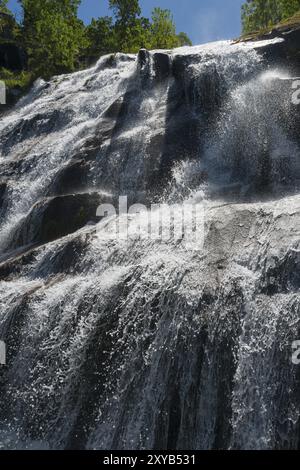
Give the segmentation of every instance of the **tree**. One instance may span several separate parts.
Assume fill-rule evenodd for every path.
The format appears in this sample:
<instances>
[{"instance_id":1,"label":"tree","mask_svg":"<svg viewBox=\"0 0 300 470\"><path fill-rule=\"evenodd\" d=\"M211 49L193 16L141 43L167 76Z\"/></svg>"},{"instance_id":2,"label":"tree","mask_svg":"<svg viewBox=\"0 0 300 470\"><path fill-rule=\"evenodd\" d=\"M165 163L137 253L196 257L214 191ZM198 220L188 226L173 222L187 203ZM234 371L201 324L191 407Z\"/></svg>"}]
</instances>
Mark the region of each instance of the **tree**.
<instances>
[{"instance_id":1,"label":"tree","mask_svg":"<svg viewBox=\"0 0 300 470\"><path fill-rule=\"evenodd\" d=\"M116 21L117 24L121 24L125 26L130 26L141 14L141 9L139 4L139 0L109 0L109 7L113 10Z\"/></svg>"},{"instance_id":2,"label":"tree","mask_svg":"<svg viewBox=\"0 0 300 470\"><path fill-rule=\"evenodd\" d=\"M176 34L176 27L170 10L164 10L160 8L154 8L152 13L151 36L151 47L155 49L157 48L166 49L173 48L179 46L180 44L179 38Z\"/></svg>"},{"instance_id":3,"label":"tree","mask_svg":"<svg viewBox=\"0 0 300 470\"><path fill-rule=\"evenodd\" d=\"M9 13L8 6L7 8L8 0L0 0L0 13Z\"/></svg>"},{"instance_id":4,"label":"tree","mask_svg":"<svg viewBox=\"0 0 300 470\"><path fill-rule=\"evenodd\" d=\"M78 18L78 10L81 0L18 0L22 8L23 16L21 27L20 39L28 55L28 67L34 77L41 76L47 79L56 74L70 72L79 68L85 60L95 60L102 55L117 52L126 52L135 53L141 48L170 48L178 46L192 44L185 33L176 34L176 29L170 10L154 9L152 16L152 22L148 19L141 16L141 9L138 0L109 0L109 5L113 12L113 18L109 17L93 19L87 27ZM7 0L0 0L0 7L4 9L7 7Z\"/></svg>"},{"instance_id":5,"label":"tree","mask_svg":"<svg viewBox=\"0 0 300 470\"><path fill-rule=\"evenodd\" d=\"M292 16L299 10L300 10L300 0L279 0L279 6L281 13L282 19L284 19L288 18Z\"/></svg>"},{"instance_id":6,"label":"tree","mask_svg":"<svg viewBox=\"0 0 300 470\"><path fill-rule=\"evenodd\" d=\"M81 50L85 43L85 36L84 25L77 17L77 11L81 0L19 0L23 10L22 34L29 58L29 67L33 72L35 76L40 76L48 78L55 74L69 72L74 70Z\"/></svg>"},{"instance_id":7,"label":"tree","mask_svg":"<svg viewBox=\"0 0 300 470\"><path fill-rule=\"evenodd\" d=\"M90 24L86 29L86 33L88 44L85 54L90 60L94 60L98 59L102 55L118 51L116 41L113 21L111 17L101 17L97 19L93 18Z\"/></svg>"},{"instance_id":8,"label":"tree","mask_svg":"<svg viewBox=\"0 0 300 470\"><path fill-rule=\"evenodd\" d=\"M275 23L279 21L280 17L277 9L278 0L248 0L242 7L242 17L243 29L244 33L257 30L268 27Z\"/></svg>"},{"instance_id":9,"label":"tree","mask_svg":"<svg viewBox=\"0 0 300 470\"><path fill-rule=\"evenodd\" d=\"M136 52L139 48L142 41L143 43L143 27L147 28L147 20L145 23L144 19L140 18L141 12L138 0L109 0L109 6L113 11L115 19L114 31L115 33L116 41L121 52Z\"/></svg>"},{"instance_id":10,"label":"tree","mask_svg":"<svg viewBox=\"0 0 300 470\"><path fill-rule=\"evenodd\" d=\"M0 41L6 41L4 42L11 41L9 42L14 41L17 33L17 24L11 12L7 6L8 2L8 0L0 0Z\"/></svg>"},{"instance_id":11,"label":"tree","mask_svg":"<svg viewBox=\"0 0 300 470\"><path fill-rule=\"evenodd\" d=\"M266 28L271 27L282 20L291 16L300 9L300 0L248 0L242 7L242 18L243 32L247 33Z\"/></svg>"},{"instance_id":12,"label":"tree","mask_svg":"<svg viewBox=\"0 0 300 470\"><path fill-rule=\"evenodd\" d=\"M191 45L191 41L186 34L182 32L177 35L173 18L170 11L157 8L152 12L152 21L141 16L141 9L138 0L109 0L110 7L113 11L114 19L108 17L93 19L91 23L87 28L87 37L89 44L86 51L86 55L91 59L97 58L101 55L114 52L126 52L135 53L141 48L170 48L187 45Z\"/></svg>"},{"instance_id":13,"label":"tree","mask_svg":"<svg viewBox=\"0 0 300 470\"><path fill-rule=\"evenodd\" d=\"M182 32L181 32L177 35L179 46L192 46L192 42L189 37L188 37L186 33Z\"/></svg>"}]
</instances>

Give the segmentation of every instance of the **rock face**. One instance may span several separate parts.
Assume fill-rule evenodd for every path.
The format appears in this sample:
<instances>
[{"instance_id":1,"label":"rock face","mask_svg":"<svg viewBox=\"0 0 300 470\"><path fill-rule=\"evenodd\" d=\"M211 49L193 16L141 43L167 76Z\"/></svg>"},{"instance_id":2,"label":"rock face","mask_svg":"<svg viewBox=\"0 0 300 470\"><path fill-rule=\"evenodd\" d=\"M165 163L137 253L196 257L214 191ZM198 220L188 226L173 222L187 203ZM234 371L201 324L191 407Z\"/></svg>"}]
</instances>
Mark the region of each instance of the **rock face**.
<instances>
[{"instance_id":1,"label":"rock face","mask_svg":"<svg viewBox=\"0 0 300 470\"><path fill-rule=\"evenodd\" d=\"M29 245L30 244L45 243L65 236L76 231L90 222L95 222L99 221L96 216L97 209L101 202L101 198L98 193L90 194L73 194L49 198L40 202L35 205L25 219L21 223L12 239L11 248L16 248Z\"/></svg>"},{"instance_id":2,"label":"rock face","mask_svg":"<svg viewBox=\"0 0 300 470\"><path fill-rule=\"evenodd\" d=\"M288 22L280 24L269 31L260 33L249 34L236 42L245 41L245 42L252 41L259 43L262 41L277 38L283 39L282 40L281 44L272 44L260 49L264 54L264 58L273 66L283 67L287 70L291 70L294 75L300 76L300 54L299 50L300 38L300 16L295 15L294 20L292 19Z\"/></svg>"},{"instance_id":3,"label":"rock face","mask_svg":"<svg viewBox=\"0 0 300 470\"><path fill-rule=\"evenodd\" d=\"M103 57L93 68L75 74L57 77L48 83L41 81L0 122L0 296L0 339L7 343L7 366L0 369L0 448L105 449L295 449L300 447L300 367L292 362L293 342L300 339L299 292L299 226L300 210L299 187L299 107L293 98L298 63L287 60L288 40L281 38L268 41L238 44L226 42L172 51L142 51L136 56ZM162 203L159 236L172 226L167 238L149 236L149 213L136 205L135 213L112 215L99 222L97 207L105 203L103 211L117 205L119 196L128 196L128 205ZM188 229L176 238L174 220L187 207L201 210L202 217L193 222L194 239Z\"/></svg>"}]
</instances>

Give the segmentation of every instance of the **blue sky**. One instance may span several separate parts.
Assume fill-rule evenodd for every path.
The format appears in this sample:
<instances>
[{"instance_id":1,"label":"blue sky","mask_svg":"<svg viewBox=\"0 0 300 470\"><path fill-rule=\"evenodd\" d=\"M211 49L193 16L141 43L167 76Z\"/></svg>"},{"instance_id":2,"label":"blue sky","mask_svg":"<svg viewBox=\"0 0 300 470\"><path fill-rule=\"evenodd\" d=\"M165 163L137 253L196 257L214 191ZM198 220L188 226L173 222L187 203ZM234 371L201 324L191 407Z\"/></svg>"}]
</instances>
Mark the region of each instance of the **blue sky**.
<instances>
[{"instance_id":1,"label":"blue sky","mask_svg":"<svg viewBox=\"0 0 300 470\"><path fill-rule=\"evenodd\" d=\"M143 11L143 15L149 17L154 6L170 9L173 13L177 27L177 31L184 31L190 36L194 44L198 44L221 39L228 39L236 37L240 34L240 9L245 0L139 0ZM110 14L108 8L108 0L82 0L79 15L87 24L91 18ZM10 0L9 5L14 12L18 11L17 0Z\"/></svg>"}]
</instances>

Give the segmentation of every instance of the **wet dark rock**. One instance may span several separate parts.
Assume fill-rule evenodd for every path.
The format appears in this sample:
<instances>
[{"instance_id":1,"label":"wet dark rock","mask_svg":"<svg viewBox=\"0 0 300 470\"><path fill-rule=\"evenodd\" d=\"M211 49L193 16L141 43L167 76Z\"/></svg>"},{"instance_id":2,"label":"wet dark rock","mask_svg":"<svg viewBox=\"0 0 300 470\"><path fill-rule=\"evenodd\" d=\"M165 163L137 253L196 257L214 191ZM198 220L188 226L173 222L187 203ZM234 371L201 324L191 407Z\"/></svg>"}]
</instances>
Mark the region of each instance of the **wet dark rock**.
<instances>
[{"instance_id":1,"label":"wet dark rock","mask_svg":"<svg viewBox=\"0 0 300 470\"><path fill-rule=\"evenodd\" d=\"M140 49L139 53L138 54L137 60L138 64L142 70L147 64L148 64L150 60L150 56L149 51L148 51L145 49Z\"/></svg>"},{"instance_id":2,"label":"wet dark rock","mask_svg":"<svg viewBox=\"0 0 300 470\"><path fill-rule=\"evenodd\" d=\"M59 196L47 199L37 203L18 229L12 244L12 248L16 248L23 245L47 243L48 242L65 236L72 233L85 226L88 222L93 221L97 222L99 220L96 215L97 209L103 200L98 193L91 193L89 194L75 194Z\"/></svg>"},{"instance_id":3,"label":"wet dark rock","mask_svg":"<svg viewBox=\"0 0 300 470\"><path fill-rule=\"evenodd\" d=\"M157 79L159 80L163 80L167 78L170 74L171 68L171 59L169 54L157 52L153 54L154 68L155 74Z\"/></svg>"},{"instance_id":4,"label":"wet dark rock","mask_svg":"<svg viewBox=\"0 0 300 470\"><path fill-rule=\"evenodd\" d=\"M50 261L48 258L40 268L40 274L45 270L52 275L60 274L67 275L71 273L74 275L76 273L80 274L82 271L82 266L80 260L87 249L89 245L89 234L76 237L69 240L64 244L52 255Z\"/></svg>"},{"instance_id":5,"label":"wet dark rock","mask_svg":"<svg viewBox=\"0 0 300 470\"><path fill-rule=\"evenodd\" d=\"M88 174L90 170L90 165L84 160L75 159L70 161L65 168L63 168L55 178L49 192L51 196L51 194L60 195L82 191L88 186Z\"/></svg>"},{"instance_id":6,"label":"wet dark rock","mask_svg":"<svg viewBox=\"0 0 300 470\"><path fill-rule=\"evenodd\" d=\"M292 24L287 24L278 25L278 26L267 32L259 34L259 33L242 38L243 41L256 41L280 38L284 41L280 43L267 45L262 47L258 47L258 51L262 53L267 61L268 62L273 65L279 65L294 69L295 71L300 73L300 57L299 53L300 33L300 25L296 23Z\"/></svg>"},{"instance_id":7,"label":"wet dark rock","mask_svg":"<svg viewBox=\"0 0 300 470\"><path fill-rule=\"evenodd\" d=\"M47 202L42 211L42 219L40 229L40 235L37 235L39 242L45 242L64 236L77 230L87 224L90 220L98 221L96 214L97 208L101 202L101 198L97 193L91 194L81 194L56 197ZM35 209L39 211L41 207L37 206Z\"/></svg>"},{"instance_id":8,"label":"wet dark rock","mask_svg":"<svg viewBox=\"0 0 300 470\"><path fill-rule=\"evenodd\" d=\"M29 248L31 249L26 249L18 253L18 251L9 255L7 260L0 262L0 280L4 280L8 281L14 277L20 275L24 267L34 261L36 254L35 248Z\"/></svg>"},{"instance_id":9,"label":"wet dark rock","mask_svg":"<svg viewBox=\"0 0 300 470\"><path fill-rule=\"evenodd\" d=\"M172 60L170 54L162 52L154 52L151 56L150 52L145 49L141 49L138 54L137 58L137 62L139 67L139 71L141 82L142 87L145 88L149 87L154 81L155 85L156 85L171 76L172 68Z\"/></svg>"},{"instance_id":10,"label":"wet dark rock","mask_svg":"<svg viewBox=\"0 0 300 470\"><path fill-rule=\"evenodd\" d=\"M0 210L1 210L5 194L7 187L7 183L3 182L0 182Z\"/></svg>"},{"instance_id":11,"label":"wet dark rock","mask_svg":"<svg viewBox=\"0 0 300 470\"><path fill-rule=\"evenodd\" d=\"M295 249L290 249L281 259L275 258L269 260L269 264L266 268L263 279L261 280L262 292L268 295L273 295L281 293L285 293L298 292L300 288L300 252Z\"/></svg>"},{"instance_id":12,"label":"wet dark rock","mask_svg":"<svg viewBox=\"0 0 300 470\"><path fill-rule=\"evenodd\" d=\"M106 118L116 120L121 118L125 116L127 111L127 108L125 98L121 97L123 98L119 98L110 105L110 107L105 111L104 116ZM110 126L108 122L106 124L104 121L104 130L107 124L107 128L108 130Z\"/></svg>"}]
</instances>

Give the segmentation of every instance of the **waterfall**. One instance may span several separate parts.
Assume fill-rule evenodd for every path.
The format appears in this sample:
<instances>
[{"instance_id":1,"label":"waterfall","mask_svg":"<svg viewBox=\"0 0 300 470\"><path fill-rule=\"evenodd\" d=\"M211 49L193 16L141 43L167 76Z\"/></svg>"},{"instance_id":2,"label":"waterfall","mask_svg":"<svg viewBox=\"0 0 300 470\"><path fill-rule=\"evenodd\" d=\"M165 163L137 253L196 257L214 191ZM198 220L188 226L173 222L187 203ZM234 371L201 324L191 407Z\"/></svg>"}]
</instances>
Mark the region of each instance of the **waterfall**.
<instances>
[{"instance_id":1,"label":"waterfall","mask_svg":"<svg viewBox=\"0 0 300 470\"><path fill-rule=\"evenodd\" d=\"M292 361L292 344L300 335L299 270L300 257L299 140L299 112L291 101L293 68L270 61L266 50L282 46L282 38L256 43L233 44L228 41L167 51L141 51L137 56L121 54L101 58L92 68L46 81L38 80L28 95L0 119L0 339L7 344L7 365L0 368L0 449L297 449L300 444L300 369ZM190 240L186 233L175 238L175 215L199 209L202 215L193 226L200 236ZM126 196L128 205L139 204L134 212L99 217L99 205L107 209ZM150 217L159 222L158 234L171 227L168 238L149 236Z\"/></svg>"}]
</instances>

